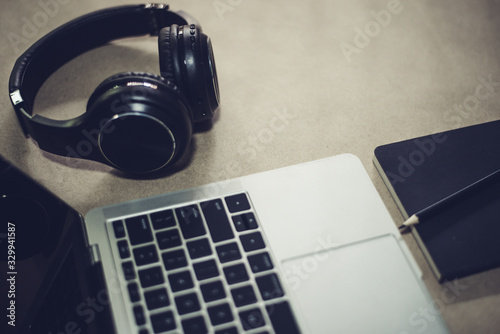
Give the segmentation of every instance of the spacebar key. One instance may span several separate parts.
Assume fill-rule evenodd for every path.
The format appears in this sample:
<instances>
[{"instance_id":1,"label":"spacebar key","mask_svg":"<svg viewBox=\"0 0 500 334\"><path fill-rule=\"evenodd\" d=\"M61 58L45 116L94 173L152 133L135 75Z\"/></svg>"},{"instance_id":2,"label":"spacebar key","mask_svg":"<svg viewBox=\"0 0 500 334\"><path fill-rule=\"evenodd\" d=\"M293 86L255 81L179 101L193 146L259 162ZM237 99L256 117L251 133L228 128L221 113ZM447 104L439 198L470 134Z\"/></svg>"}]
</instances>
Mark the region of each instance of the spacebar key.
<instances>
[{"instance_id":1,"label":"spacebar key","mask_svg":"<svg viewBox=\"0 0 500 334\"><path fill-rule=\"evenodd\" d=\"M288 302L284 301L284 302L273 303L266 306L266 309L271 321L276 334L301 334L292 311Z\"/></svg>"}]
</instances>

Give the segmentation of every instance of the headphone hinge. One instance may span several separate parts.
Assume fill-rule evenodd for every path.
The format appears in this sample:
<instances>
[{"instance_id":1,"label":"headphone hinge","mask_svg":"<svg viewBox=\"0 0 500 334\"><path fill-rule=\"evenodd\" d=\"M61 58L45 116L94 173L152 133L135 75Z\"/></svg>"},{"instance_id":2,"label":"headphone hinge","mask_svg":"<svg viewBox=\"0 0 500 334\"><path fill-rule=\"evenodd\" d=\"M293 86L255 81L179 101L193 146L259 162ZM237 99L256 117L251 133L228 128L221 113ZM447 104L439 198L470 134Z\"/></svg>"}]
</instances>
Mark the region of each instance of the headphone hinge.
<instances>
[{"instance_id":1,"label":"headphone hinge","mask_svg":"<svg viewBox=\"0 0 500 334\"><path fill-rule=\"evenodd\" d=\"M148 13L148 24L151 37L152 36L157 36L160 30L167 25L166 19L167 15L164 14L169 11L169 5L165 4L153 3L149 3L144 6L144 8Z\"/></svg>"},{"instance_id":2,"label":"headphone hinge","mask_svg":"<svg viewBox=\"0 0 500 334\"><path fill-rule=\"evenodd\" d=\"M28 137L29 133L28 124L27 126L28 121L33 117L30 114L25 111L24 105L24 101L20 93L20 89L18 89L11 93L10 94L11 101L23 131L26 137Z\"/></svg>"}]
</instances>

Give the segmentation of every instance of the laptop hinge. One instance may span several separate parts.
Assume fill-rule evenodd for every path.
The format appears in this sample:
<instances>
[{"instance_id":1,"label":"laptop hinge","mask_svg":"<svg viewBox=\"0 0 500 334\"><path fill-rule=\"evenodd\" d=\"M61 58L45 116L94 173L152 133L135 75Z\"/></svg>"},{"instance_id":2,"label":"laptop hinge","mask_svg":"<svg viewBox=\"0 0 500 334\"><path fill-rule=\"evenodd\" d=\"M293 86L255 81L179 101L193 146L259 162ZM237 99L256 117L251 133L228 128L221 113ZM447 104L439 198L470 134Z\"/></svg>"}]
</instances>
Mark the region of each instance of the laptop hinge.
<instances>
[{"instance_id":1,"label":"laptop hinge","mask_svg":"<svg viewBox=\"0 0 500 334\"><path fill-rule=\"evenodd\" d=\"M89 250L90 258L92 266L96 265L96 264L101 262L101 258L99 248L97 244L95 244L89 246Z\"/></svg>"}]
</instances>

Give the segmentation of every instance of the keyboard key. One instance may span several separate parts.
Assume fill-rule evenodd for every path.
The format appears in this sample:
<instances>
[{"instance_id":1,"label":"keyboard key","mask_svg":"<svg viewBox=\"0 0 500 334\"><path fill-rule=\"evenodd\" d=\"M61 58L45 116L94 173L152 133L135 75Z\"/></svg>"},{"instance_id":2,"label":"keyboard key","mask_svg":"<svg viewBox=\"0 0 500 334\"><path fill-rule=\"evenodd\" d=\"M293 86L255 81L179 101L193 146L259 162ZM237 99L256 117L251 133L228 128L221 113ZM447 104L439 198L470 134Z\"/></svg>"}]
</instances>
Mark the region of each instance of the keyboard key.
<instances>
[{"instance_id":1,"label":"keyboard key","mask_svg":"<svg viewBox=\"0 0 500 334\"><path fill-rule=\"evenodd\" d=\"M223 268L228 284L233 284L249 280L249 277L245 267L243 264L239 264Z\"/></svg>"},{"instance_id":2,"label":"keyboard key","mask_svg":"<svg viewBox=\"0 0 500 334\"><path fill-rule=\"evenodd\" d=\"M154 333L159 333L167 331L176 329L176 324L175 320L174 315L171 311L168 311L153 315L150 318Z\"/></svg>"},{"instance_id":3,"label":"keyboard key","mask_svg":"<svg viewBox=\"0 0 500 334\"><path fill-rule=\"evenodd\" d=\"M226 197L225 198L226 203L230 212L232 213L246 210L250 209L250 205L247 198L246 194L242 193L243 194L239 194Z\"/></svg>"},{"instance_id":4,"label":"keyboard key","mask_svg":"<svg viewBox=\"0 0 500 334\"><path fill-rule=\"evenodd\" d=\"M209 243L208 239L204 238L199 240L188 242L186 245L188 249L191 259L196 259L211 255L212 254L212 250Z\"/></svg>"},{"instance_id":5,"label":"keyboard key","mask_svg":"<svg viewBox=\"0 0 500 334\"><path fill-rule=\"evenodd\" d=\"M236 327L229 327L231 328L227 328L219 330L216 331L215 334L238 334L238 331Z\"/></svg>"},{"instance_id":6,"label":"keyboard key","mask_svg":"<svg viewBox=\"0 0 500 334\"><path fill-rule=\"evenodd\" d=\"M257 302L257 299L253 288L249 285L240 288L236 288L231 290L231 293L236 306L238 307L250 304Z\"/></svg>"},{"instance_id":7,"label":"keyboard key","mask_svg":"<svg viewBox=\"0 0 500 334\"><path fill-rule=\"evenodd\" d=\"M124 276L126 280L131 280L136 278L136 275L133 262L129 261L128 262L124 262L122 265L123 273L124 271Z\"/></svg>"},{"instance_id":8,"label":"keyboard key","mask_svg":"<svg viewBox=\"0 0 500 334\"><path fill-rule=\"evenodd\" d=\"M149 224L147 216L143 215L144 216L140 216L131 218L125 220L126 225L130 241L132 245L136 245L152 241L153 239L152 233Z\"/></svg>"},{"instance_id":9,"label":"keyboard key","mask_svg":"<svg viewBox=\"0 0 500 334\"><path fill-rule=\"evenodd\" d=\"M193 282L192 277L189 271L185 271L178 273L169 275L168 277L170 284L171 290L174 292L180 291L192 288L194 287L194 283Z\"/></svg>"},{"instance_id":10,"label":"keyboard key","mask_svg":"<svg viewBox=\"0 0 500 334\"><path fill-rule=\"evenodd\" d=\"M237 215L232 217L232 220L236 230L239 232L247 230L246 229L245 222L242 215Z\"/></svg>"},{"instance_id":11,"label":"keyboard key","mask_svg":"<svg viewBox=\"0 0 500 334\"><path fill-rule=\"evenodd\" d=\"M140 266L158 262L158 255L156 249L154 245L148 245L150 246L145 246L137 248L136 247L133 251L135 260L137 266Z\"/></svg>"},{"instance_id":12,"label":"keyboard key","mask_svg":"<svg viewBox=\"0 0 500 334\"><path fill-rule=\"evenodd\" d=\"M146 321L144 314L144 311L142 307L143 306L138 305L133 308L134 318L135 316L136 324L139 326L143 325L147 322Z\"/></svg>"},{"instance_id":13,"label":"keyboard key","mask_svg":"<svg viewBox=\"0 0 500 334\"><path fill-rule=\"evenodd\" d=\"M234 319L231 311L231 307L226 303L220 305L209 307L207 309L211 322L212 325L215 326L233 321Z\"/></svg>"},{"instance_id":14,"label":"keyboard key","mask_svg":"<svg viewBox=\"0 0 500 334\"><path fill-rule=\"evenodd\" d=\"M179 268L186 267L187 265L187 259L185 253L183 249L179 249L181 250L172 251L163 253L162 256L165 268L167 271Z\"/></svg>"},{"instance_id":15,"label":"keyboard key","mask_svg":"<svg viewBox=\"0 0 500 334\"><path fill-rule=\"evenodd\" d=\"M226 295L223 285L221 281L216 281L209 283L203 284L200 286L202 293L204 301L208 303L209 302L216 300L221 299L226 297Z\"/></svg>"},{"instance_id":16,"label":"keyboard key","mask_svg":"<svg viewBox=\"0 0 500 334\"><path fill-rule=\"evenodd\" d=\"M199 281L210 278L215 277L219 275L219 271L216 264L215 260L208 260L203 262L197 263L193 265L196 276Z\"/></svg>"},{"instance_id":17,"label":"keyboard key","mask_svg":"<svg viewBox=\"0 0 500 334\"><path fill-rule=\"evenodd\" d=\"M258 225L255 217L253 213L249 211L249 213L242 214L240 215L236 215L232 217L233 223L237 231L241 232L246 230L257 229Z\"/></svg>"},{"instance_id":18,"label":"keyboard key","mask_svg":"<svg viewBox=\"0 0 500 334\"><path fill-rule=\"evenodd\" d=\"M153 286L164 283L164 280L161 267L152 267L154 268L144 269L139 271L139 277L141 285L144 288Z\"/></svg>"},{"instance_id":19,"label":"keyboard key","mask_svg":"<svg viewBox=\"0 0 500 334\"><path fill-rule=\"evenodd\" d=\"M240 238L242 245L245 251L248 252L259 249L265 248L265 244L261 234L259 233L261 232L256 232L248 234L244 235L241 235Z\"/></svg>"},{"instance_id":20,"label":"keyboard key","mask_svg":"<svg viewBox=\"0 0 500 334\"><path fill-rule=\"evenodd\" d=\"M189 313L195 312L201 309L196 293L190 293L190 294L179 296L175 298L175 302L177 307L177 310L180 315L183 315Z\"/></svg>"},{"instance_id":21,"label":"keyboard key","mask_svg":"<svg viewBox=\"0 0 500 334\"><path fill-rule=\"evenodd\" d=\"M129 243L125 240L122 240L117 242L117 245L119 253L121 259L125 259L129 257L130 257L130 250L128 244Z\"/></svg>"},{"instance_id":22,"label":"keyboard key","mask_svg":"<svg viewBox=\"0 0 500 334\"><path fill-rule=\"evenodd\" d=\"M213 242L219 242L225 240L232 239L234 235L229 222L225 209L221 200L219 199L208 201L200 204L201 207L212 238Z\"/></svg>"},{"instance_id":23,"label":"keyboard key","mask_svg":"<svg viewBox=\"0 0 500 334\"><path fill-rule=\"evenodd\" d=\"M139 291L139 287L138 287L137 283L129 283L127 287L128 289L130 300L133 303L138 301L141 299L141 295Z\"/></svg>"},{"instance_id":24,"label":"keyboard key","mask_svg":"<svg viewBox=\"0 0 500 334\"><path fill-rule=\"evenodd\" d=\"M164 231L157 233L156 232L156 237L158 244L159 248L162 250L171 248L179 246L183 243L182 242L178 229L172 229L170 230Z\"/></svg>"},{"instance_id":25,"label":"keyboard key","mask_svg":"<svg viewBox=\"0 0 500 334\"><path fill-rule=\"evenodd\" d=\"M182 321L183 333L186 334L204 334L208 333L204 318L201 316L197 316L199 317L190 318Z\"/></svg>"},{"instance_id":26,"label":"keyboard key","mask_svg":"<svg viewBox=\"0 0 500 334\"><path fill-rule=\"evenodd\" d=\"M257 220L256 219L254 215L254 213L250 212L242 215L247 229L254 229L258 228Z\"/></svg>"},{"instance_id":27,"label":"keyboard key","mask_svg":"<svg viewBox=\"0 0 500 334\"><path fill-rule=\"evenodd\" d=\"M266 309L276 334L301 334L296 321L288 302L284 301L286 302L273 303L266 306Z\"/></svg>"},{"instance_id":28,"label":"keyboard key","mask_svg":"<svg viewBox=\"0 0 500 334\"><path fill-rule=\"evenodd\" d=\"M170 302L167 291L165 288L160 288L155 290L147 292L144 295L146 302L146 303L148 310L153 310L158 308L165 307L170 305Z\"/></svg>"},{"instance_id":29,"label":"keyboard key","mask_svg":"<svg viewBox=\"0 0 500 334\"><path fill-rule=\"evenodd\" d=\"M263 315L260 309L256 308L241 312L240 311L239 316L244 329L248 331L249 330L265 326L265 320Z\"/></svg>"},{"instance_id":30,"label":"keyboard key","mask_svg":"<svg viewBox=\"0 0 500 334\"><path fill-rule=\"evenodd\" d=\"M238 245L235 243L231 243L229 244L228 244L216 247L216 251L218 255L219 259L221 263L224 263L236 260L241 259L241 256Z\"/></svg>"},{"instance_id":31,"label":"keyboard key","mask_svg":"<svg viewBox=\"0 0 500 334\"><path fill-rule=\"evenodd\" d=\"M268 275L255 278L260 291L261 295L264 300L268 300L284 296L284 292L282 288L277 275L273 273Z\"/></svg>"},{"instance_id":32,"label":"keyboard key","mask_svg":"<svg viewBox=\"0 0 500 334\"><path fill-rule=\"evenodd\" d=\"M269 254L266 252L264 253L263 253L252 255L247 258L249 262L250 267L253 273L257 273L272 269L274 267Z\"/></svg>"},{"instance_id":33,"label":"keyboard key","mask_svg":"<svg viewBox=\"0 0 500 334\"><path fill-rule=\"evenodd\" d=\"M117 239L125 237L126 233L125 234L125 229L122 221L120 220L118 221L114 221L112 224L115 236Z\"/></svg>"},{"instance_id":34,"label":"keyboard key","mask_svg":"<svg viewBox=\"0 0 500 334\"><path fill-rule=\"evenodd\" d=\"M146 328L142 329L139 331L139 334L148 334L151 333L147 330L149 329L144 329Z\"/></svg>"},{"instance_id":35,"label":"keyboard key","mask_svg":"<svg viewBox=\"0 0 500 334\"><path fill-rule=\"evenodd\" d=\"M170 210L166 210L158 212L153 213L150 215L153 226L153 228L157 230L160 229L171 227L175 226L176 224L174 216L173 211L169 209Z\"/></svg>"},{"instance_id":36,"label":"keyboard key","mask_svg":"<svg viewBox=\"0 0 500 334\"><path fill-rule=\"evenodd\" d=\"M188 206L176 209L175 212L177 216L182 233L185 239L188 239L207 234L206 232L202 218L197 205L190 205Z\"/></svg>"}]
</instances>

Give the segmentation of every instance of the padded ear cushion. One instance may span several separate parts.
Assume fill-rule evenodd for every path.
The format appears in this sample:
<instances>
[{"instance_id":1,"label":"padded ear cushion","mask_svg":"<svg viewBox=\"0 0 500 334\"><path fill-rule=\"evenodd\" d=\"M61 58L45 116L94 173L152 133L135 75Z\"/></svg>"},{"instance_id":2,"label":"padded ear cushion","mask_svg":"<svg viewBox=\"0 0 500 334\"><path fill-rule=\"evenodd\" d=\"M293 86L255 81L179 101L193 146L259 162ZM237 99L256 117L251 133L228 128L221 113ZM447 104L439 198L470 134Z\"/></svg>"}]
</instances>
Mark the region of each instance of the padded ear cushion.
<instances>
[{"instance_id":1,"label":"padded ear cushion","mask_svg":"<svg viewBox=\"0 0 500 334\"><path fill-rule=\"evenodd\" d=\"M123 72L114 75L106 79L100 84L96 88L89 99L87 106L87 111L94 101L105 92L123 83L128 82L132 80L144 80L145 77L149 83L153 83L160 87L164 91L168 91L178 95L178 98L187 103L174 82L163 77L155 74L144 72Z\"/></svg>"},{"instance_id":2,"label":"padded ear cushion","mask_svg":"<svg viewBox=\"0 0 500 334\"><path fill-rule=\"evenodd\" d=\"M210 41L208 37L202 33L200 29L193 24L180 26L174 24L169 27L161 29L158 40L160 59L160 68L163 75L172 75L174 82L179 88L190 103L193 113L195 122L198 122L210 119L217 108L219 103L219 93L214 59Z\"/></svg>"},{"instance_id":3,"label":"padded ear cushion","mask_svg":"<svg viewBox=\"0 0 500 334\"><path fill-rule=\"evenodd\" d=\"M171 27L165 27L160 30L158 37L159 62L161 75L165 78L172 81L176 82L174 74L172 54L171 49ZM176 30L176 24L172 28Z\"/></svg>"}]
</instances>

